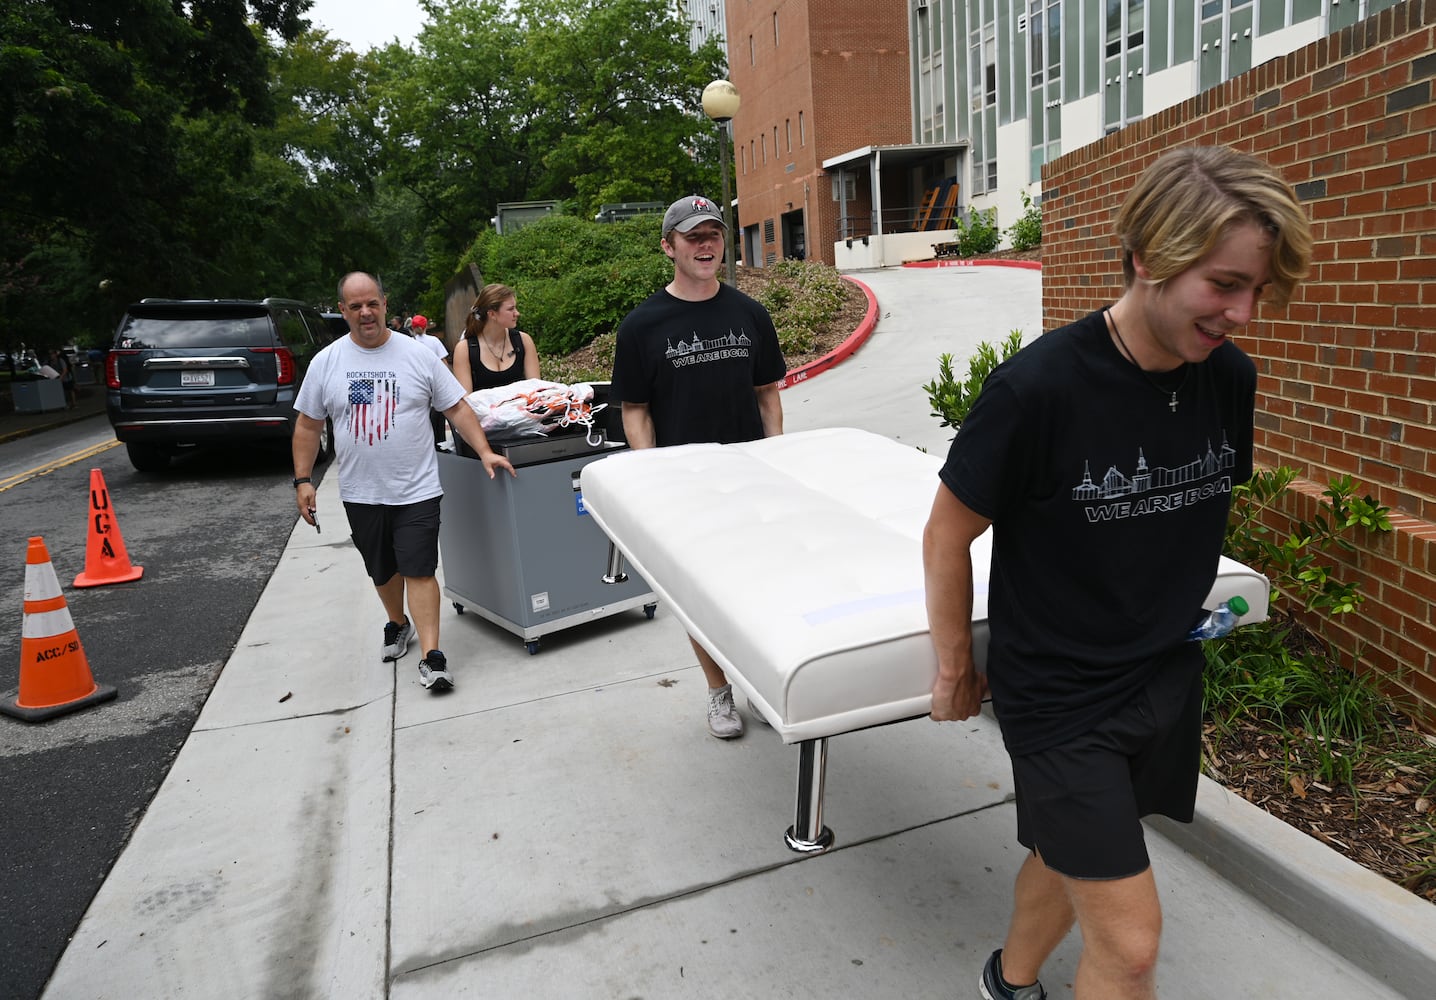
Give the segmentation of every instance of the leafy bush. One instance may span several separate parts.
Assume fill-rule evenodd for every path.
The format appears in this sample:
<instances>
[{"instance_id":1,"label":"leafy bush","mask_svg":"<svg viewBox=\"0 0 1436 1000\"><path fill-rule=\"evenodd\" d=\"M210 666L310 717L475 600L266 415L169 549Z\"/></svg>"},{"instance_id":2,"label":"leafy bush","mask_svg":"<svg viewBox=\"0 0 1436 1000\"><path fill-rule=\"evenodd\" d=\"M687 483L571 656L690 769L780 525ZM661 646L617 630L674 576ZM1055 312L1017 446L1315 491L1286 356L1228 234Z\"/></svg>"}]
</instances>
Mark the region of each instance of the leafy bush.
<instances>
[{"instance_id":1,"label":"leafy bush","mask_svg":"<svg viewBox=\"0 0 1436 1000\"><path fill-rule=\"evenodd\" d=\"M938 378L923 386L932 408L932 415L940 420L942 426L957 429L965 419L980 392L987 377L998 364L1014 355L1022 346L1022 331L1013 329L1002 343L1000 358L997 349L987 342L980 343L969 360L966 378L960 381L955 377L952 353L945 353L940 356Z\"/></svg>"},{"instance_id":2,"label":"leafy bush","mask_svg":"<svg viewBox=\"0 0 1436 1000\"><path fill-rule=\"evenodd\" d=\"M971 211L965 218L961 217L955 220L953 227L956 233L957 252L960 257L968 257L990 252L996 248L1000 240L1000 233L996 224L996 208L983 211Z\"/></svg>"},{"instance_id":3,"label":"leafy bush","mask_svg":"<svg viewBox=\"0 0 1436 1000\"><path fill-rule=\"evenodd\" d=\"M771 315L777 332L780 346L785 356L807 352L811 349L817 332L840 313L844 296L841 278L836 270L820 263L797 260L784 260L775 263L767 271L768 280L758 299Z\"/></svg>"},{"instance_id":4,"label":"leafy bush","mask_svg":"<svg viewBox=\"0 0 1436 1000\"><path fill-rule=\"evenodd\" d=\"M1019 251L1031 250L1042 243L1042 233L1041 229L1042 215L1040 206L1033 203L1025 191L1021 193L1024 211L1023 215L1006 230L1012 242L1012 249Z\"/></svg>"},{"instance_id":5,"label":"leafy bush","mask_svg":"<svg viewBox=\"0 0 1436 1000\"><path fill-rule=\"evenodd\" d=\"M602 334L614 332L624 315L672 278L672 265L659 249L661 218L648 216L611 223L599 223L558 214L541 219L503 237L489 231L479 235L461 263L475 262L487 282L506 283L515 289L523 317L522 328L533 336L541 357L569 354Z\"/></svg>"},{"instance_id":6,"label":"leafy bush","mask_svg":"<svg viewBox=\"0 0 1436 1000\"><path fill-rule=\"evenodd\" d=\"M1289 760L1301 759L1328 783L1350 783L1352 763L1384 716L1385 701L1372 681L1339 663L1327 643L1295 622L1293 611L1322 611L1334 619L1350 613L1365 600L1356 584L1339 580L1320 556L1333 547L1355 552L1357 546L1346 536L1360 528L1378 532L1391 531L1387 509L1368 496L1358 498L1349 476L1332 480L1311 520L1296 520L1281 538L1264 522L1264 515L1288 490L1299 473L1288 466L1258 471L1249 483L1236 487L1223 553L1264 573L1272 583L1270 620L1240 627L1226 637L1202 644L1207 661L1204 683L1207 715L1224 728L1243 720L1266 720L1289 728L1286 737Z\"/></svg>"}]
</instances>

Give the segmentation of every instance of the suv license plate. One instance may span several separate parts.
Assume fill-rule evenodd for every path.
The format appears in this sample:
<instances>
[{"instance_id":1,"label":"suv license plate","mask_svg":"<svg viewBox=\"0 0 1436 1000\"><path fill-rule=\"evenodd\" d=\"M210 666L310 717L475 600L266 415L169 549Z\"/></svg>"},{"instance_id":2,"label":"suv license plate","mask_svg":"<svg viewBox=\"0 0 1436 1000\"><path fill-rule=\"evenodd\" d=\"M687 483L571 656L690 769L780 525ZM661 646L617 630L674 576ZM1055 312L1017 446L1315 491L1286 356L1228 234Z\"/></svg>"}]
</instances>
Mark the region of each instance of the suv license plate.
<instances>
[{"instance_id":1,"label":"suv license plate","mask_svg":"<svg viewBox=\"0 0 1436 1000\"><path fill-rule=\"evenodd\" d=\"M215 373L211 370L203 371L181 371L180 376L180 386L209 387L215 386Z\"/></svg>"}]
</instances>

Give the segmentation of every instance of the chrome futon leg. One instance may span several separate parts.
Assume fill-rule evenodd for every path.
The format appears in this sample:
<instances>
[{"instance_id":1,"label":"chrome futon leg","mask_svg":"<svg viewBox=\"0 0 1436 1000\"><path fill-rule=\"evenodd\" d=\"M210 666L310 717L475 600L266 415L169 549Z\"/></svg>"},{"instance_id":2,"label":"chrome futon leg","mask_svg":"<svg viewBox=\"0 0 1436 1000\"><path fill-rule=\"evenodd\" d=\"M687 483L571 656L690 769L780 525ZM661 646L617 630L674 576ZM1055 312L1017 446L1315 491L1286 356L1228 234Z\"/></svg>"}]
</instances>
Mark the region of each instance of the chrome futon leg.
<instances>
[{"instance_id":1,"label":"chrome futon leg","mask_svg":"<svg viewBox=\"0 0 1436 1000\"><path fill-rule=\"evenodd\" d=\"M832 846L834 839L832 832L822 824L822 810L827 750L827 738L802 741L799 745L799 761L795 823L787 830L784 840L790 850L801 853L812 854L824 852Z\"/></svg>"}]
</instances>

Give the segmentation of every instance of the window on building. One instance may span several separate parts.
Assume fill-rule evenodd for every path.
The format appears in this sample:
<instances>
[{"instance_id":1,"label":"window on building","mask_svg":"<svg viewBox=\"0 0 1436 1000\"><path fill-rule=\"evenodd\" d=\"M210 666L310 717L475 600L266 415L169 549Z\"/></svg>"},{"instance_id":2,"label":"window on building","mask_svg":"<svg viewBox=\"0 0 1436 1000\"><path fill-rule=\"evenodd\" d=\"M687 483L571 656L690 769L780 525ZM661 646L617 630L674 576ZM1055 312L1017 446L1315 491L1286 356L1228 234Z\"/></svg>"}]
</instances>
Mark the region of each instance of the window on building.
<instances>
[{"instance_id":1,"label":"window on building","mask_svg":"<svg viewBox=\"0 0 1436 1000\"><path fill-rule=\"evenodd\" d=\"M1103 105L1105 130L1109 132L1143 117L1143 82L1145 71L1145 14L1146 0L1105 0L1105 42L1103 68Z\"/></svg>"},{"instance_id":2,"label":"window on building","mask_svg":"<svg viewBox=\"0 0 1436 1000\"><path fill-rule=\"evenodd\" d=\"M1041 165L1061 154L1062 56L1063 0L1038 0L1033 6L1030 17L1031 85L1028 116L1031 142L1030 180L1040 180Z\"/></svg>"},{"instance_id":3,"label":"window on building","mask_svg":"<svg viewBox=\"0 0 1436 1000\"><path fill-rule=\"evenodd\" d=\"M748 39L749 43L750 65L756 65L754 40L751 34Z\"/></svg>"},{"instance_id":4,"label":"window on building","mask_svg":"<svg viewBox=\"0 0 1436 1000\"><path fill-rule=\"evenodd\" d=\"M785 119L785 131L786 147L787 151L791 153L792 149L791 132L791 119Z\"/></svg>"},{"instance_id":5,"label":"window on building","mask_svg":"<svg viewBox=\"0 0 1436 1000\"><path fill-rule=\"evenodd\" d=\"M780 43L779 24L778 14L775 10L772 16L773 36L774 46L776 49Z\"/></svg>"},{"instance_id":6,"label":"window on building","mask_svg":"<svg viewBox=\"0 0 1436 1000\"><path fill-rule=\"evenodd\" d=\"M767 160L767 152L766 133L760 137L760 144L761 162L766 164Z\"/></svg>"},{"instance_id":7,"label":"window on building","mask_svg":"<svg viewBox=\"0 0 1436 1000\"><path fill-rule=\"evenodd\" d=\"M800 111L798 116L799 124L800 146L805 146L806 141L805 134L804 112Z\"/></svg>"},{"instance_id":8,"label":"window on building","mask_svg":"<svg viewBox=\"0 0 1436 1000\"><path fill-rule=\"evenodd\" d=\"M774 124L773 129L773 147L775 159L779 154L780 149L779 142L778 127Z\"/></svg>"},{"instance_id":9,"label":"window on building","mask_svg":"<svg viewBox=\"0 0 1436 1000\"><path fill-rule=\"evenodd\" d=\"M995 9L992 0L968 0L967 11L971 29L968 34L968 131L972 194L982 194L995 186L996 168L997 96L997 55Z\"/></svg>"}]
</instances>

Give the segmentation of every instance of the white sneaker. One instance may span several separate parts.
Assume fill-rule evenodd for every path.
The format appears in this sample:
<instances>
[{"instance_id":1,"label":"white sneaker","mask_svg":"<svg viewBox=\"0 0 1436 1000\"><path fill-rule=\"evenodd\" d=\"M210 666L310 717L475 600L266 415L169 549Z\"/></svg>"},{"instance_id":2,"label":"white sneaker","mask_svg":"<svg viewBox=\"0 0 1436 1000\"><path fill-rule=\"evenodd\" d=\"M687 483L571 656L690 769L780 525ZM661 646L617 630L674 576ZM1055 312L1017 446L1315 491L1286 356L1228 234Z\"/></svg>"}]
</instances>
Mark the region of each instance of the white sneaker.
<instances>
[{"instance_id":1,"label":"white sneaker","mask_svg":"<svg viewBox=\"0 0 1436 1000\"><path fill-rule=\"evenodd\" d=\"M744 727L742 718L737 711L733 698L731 684L727 684L717 689L708 689L708 729L713 736L722 739L731 739L742 735Z\"/></svg>"},{"instance_id":2,"label":"white sneaker","mask_svg":"<svg viewBox=\"0 0 1436 1000\"><path fill-rule=\"evenodd\" d=\"M385 624L383 633L382 662L388 662L395 661L405 655L414 638L414 630L407 616L402 624L391 622Z\"/></svg>"},{"instance_id":3,"label":"white sneaker","mask_svg":"<svg viewBox=\"0 0 1436 1000\"><path fill-rule=\"evenodd\" d=\"M446 656L440 651L432 649L419 664L420 683L425 688L437 694L453 689L452 677L447 668Z\"/></svg>"}]
</instances>

